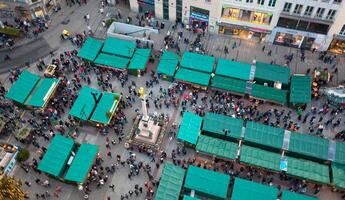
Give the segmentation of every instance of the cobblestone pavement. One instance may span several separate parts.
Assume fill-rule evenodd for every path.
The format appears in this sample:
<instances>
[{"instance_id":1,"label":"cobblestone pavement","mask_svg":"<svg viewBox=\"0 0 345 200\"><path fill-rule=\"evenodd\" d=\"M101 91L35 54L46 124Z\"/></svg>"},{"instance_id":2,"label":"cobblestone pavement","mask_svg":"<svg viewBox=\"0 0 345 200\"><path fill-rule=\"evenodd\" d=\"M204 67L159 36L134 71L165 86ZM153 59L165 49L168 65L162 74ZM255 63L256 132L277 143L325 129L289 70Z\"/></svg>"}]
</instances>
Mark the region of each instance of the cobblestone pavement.
<instances>
[{"instance_id":1,"label":"cobblestone pavement","mask_svg":"<svg viewBox=\"0 0 345 200\"><path fill-rule=\"evenodd\" d=\"M207 34L202 39L208 54L220 58L234 59L240 61L250 62L254 59L260 61L269 62L273 61L278 64L284 64L284 55L293 52L296 58L301 54L299 50L291 48L273 45L255 43L225 36L211 35ZM56 49L55 54L76 48L68 42L60 42L59 35L63 29L68 29L71 33L80 32L87 29L83 19L83 15L88 12L91 16L90 25L97 38L105 38L105 29L100 25L102 20L108 17L97 12L100 5L98 1L90 1L87 5L66 13L71 13L66 16L62 13L59 19L70 19L70 23L66 25L56 24L50 32L45 33L43 37L48 41L51 48ZM62 192L59 198L51 198L56 199L72 200L83 199L83 194L77 189L76 185L67 184L43 174L39 174L33 171L26 173L22 168L17 165L13 172L14 176L23 180L27 180L32 183L31 187L24 186L24 189L29 192L31 198L35 200L35 194L47 191L53 193L55 186L62 186ZM130 173L128 167L122 167L113 174L109 174L109 179L105 186L99 188L91 187L92 192L89 199L105 199L109 196L113 200L117 200L136 184L142 185L148 178L146 174L135 176L132 180L128 180L127 174ZM85 142L100 145L100 149L101 155L104 159L104 166L109 166L116 161L115 158L110 159L106 155L108 150L105 147L105 138L98 129L90 126L84 126L79 128L80 134L76 140L80 142ZM299 59L295 59L290 66L292 73L304 73L308 68L321 67L332 68L329 64L325 65L317 59L317 53L306 52L306 61L301 63ZM154 54L163 47L163 40L168 30L177 39L176 31L182 31L185 38L189 38L190 42L194 40L196 36L191 32L181 29L181 27L173 31L171 23L166 22L167 29L162 30L160 35L151 36L155 43L155 50ZM181 106L177 108L163 106L163 108L157 110L151 107L148 112L165 113L171 116L171 123L175 121L178 125L181 120L180 112ZM136 114L135 109L140 108L141 104L137 100L131 108L126 109L125 112L128 121L124 129L127 135L132 125L132 119ZM340 194L332 191L329 187L324 186L318 195L320 199L325 200L341 199ZM154 170L155 179L159 178L162 167L156 169L155 163L146 154L135 152L137 155L137 159L145 163L149 163ZM338 74L331 84L335 85L339 82L343 81L345 72L342 66L345 58L338 56L338 65L339 70ZM165 145L164 148L168 156L177 146L177 142L175 138L169 138L167 135L164 140ZM112 156L118 154L126 158L130 153L123 147L123 143L111 147ZM129 76L129 83L134 80L137 86L145 86L145 82L150 79L149 73L141 77ZM335 133L344 129L344 120L342 120L341 126L335 129L326 127L324 131L324 137L333 138ZM153 91L154 96L159 96L159 87L166 88L171 84L165 81L161 81L152 88L147 88L146 92ZM128 94L127 87L122 88L118 80L112 79L113 88L115 92L122 92L126 97ZM275 108L279 110L290 110L290 108L268 104L261 104L258 109L262 111ZM104 13L110 13L120 11L123 15L127 12L121 7L107 7ZM37 178L44 180L49 180L51 185L48 189L33 182ZM229 48L230 53L225 55L223 49L225 44L229 46L235 42L239 45L234 49ZM0 75L0 77L6 88L11 86L7 78L7 74ZM307 110L309 111L311 107L320 107L324 101L312 101ZM31 145L26 147L31 151L32 157L38 158L37 149ZM24 146L11 137L7 138L0 138L0 139ZM194 156L195 152L191 149L187 149L187 155L180 159ZM98 88L95 74L93 74L91 87ZM42 72L38 71L34 64L28 69L35 73L42 75ZM148 72L151 69L155 70L158 63L156 61L152 64L148 64ZM108 135L110 139L114 138L118 143L118 139L112 130ZM308 133L308 126L301 124L301 132ZM324 120L325 121L329 118L342 118L343 114L336 116L327 115ZM39 143L46 147L50 143L40 138ZM274 181L275 185L280 184L287 188L287 182ZM182 51L186 50L187 46L182 41L179 45ZM31 114L27 111L22 118L27 119L31 118ZM50 56L43 56L46 63L51 61ZM114 192L107 186L112 184L116 185ZM137 197L131 197L131 199L144 199L144 194ZM297 116L294 110L291 118L296 121ZM209 94L209 93L200 92L199 98ZM272 56L267 56L268 50L272 50ZM244 99L240 99L246 104L252 103ZM313 191L310 187L307 192L312 195ZM266 45L265 52L262 52L262 45ZM135 19L135 13L128 13ZM186 109L192 111L192 106ZM67 115L61 117L66 120ZM199 100L198 105L203 104ZM150 100L151 105L153 105L151 98ZM69 77L74 76L70 73Z\"/></svg>"}]
</instances>

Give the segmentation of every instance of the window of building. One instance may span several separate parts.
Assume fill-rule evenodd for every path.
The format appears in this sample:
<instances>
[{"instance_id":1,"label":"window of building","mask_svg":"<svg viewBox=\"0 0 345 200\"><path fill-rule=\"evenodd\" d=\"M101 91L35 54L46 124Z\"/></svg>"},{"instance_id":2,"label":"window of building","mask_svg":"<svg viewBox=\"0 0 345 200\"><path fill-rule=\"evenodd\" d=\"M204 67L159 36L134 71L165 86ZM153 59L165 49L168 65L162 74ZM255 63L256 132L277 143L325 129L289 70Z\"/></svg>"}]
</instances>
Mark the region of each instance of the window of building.
<instances>
[{"instance_id":1,"label":"window of building","mask_svg":"<svg viewBox=\"0 0 345 200\"><path fill-rule=\"evenodd\" d=\"M336 10L330 9L327 14L326 19L331 20L333 20L336 13Z\"/></svg>"},{"instance_id":2,"label":"window of building","mask_svg":"<svg viewBox=\"0 0 345 200\"><path fill-rule=\"evenodd\" d=\"M327 24L316 23L310 22L307 31L314 32L314 33L327 34L328 30L329 30L329 25Z\"/></svg>"},{"instance_id":3,"label":"window of building","mask_svg":"<svg viewBox=\"0 0 345 200\"><path fill-rule=\"evenodd\" d=\"M344 24L339 34L344 35L345 35L345 26Z\"/></svg>"},{"instance_id":4,"label":"window of building","mask_svg":"<svg viewBox=\"0 0 345 200\"><path fill-rule=\"evenodd\" d=\"M262 5L264 5L265 0L257 0L257 4Z\"/></svg>"},{"instance_id":5,"label":"window of building","mask_svg":"<svg viewBox=\"0 0 345 200\"><path fill-rule=\"evenodd\" d=\"M169 20L169 0L163 0L163 17L165 20Z\"/></svg>"},{"instance_id":6,"label":"window of building","mask_svg":"<svg viewBox=\"0 0 345 200\"><path fill-rule=\"evenodd\" d=\"M297 30L301 30L306 31L308 27L309 22L308 21L300 20L299 21L296 27Z\"/></svg>"},{"instance_id":7,"label":"window of building","mask_svg":"<svg viewBox=\"0 0 345 200\"><path fill-rule=\"evenodd\" d=\"M343 1L341 0L334 0L333 3L335 4L339 4Z\"/></svg>"},{"instance_id":8,"label":"window of building","mask_svg":"<svg viewBox=\"0 0 345 200\"><path fill-rule=\"evenodd\" d=\"M276 1L277 0L269 0L268 6L273 7L275 7Z\"/></svg>"},{"instance_id":9,"label":"window of building","mask_svg":"<svg viewBox=\"0 0 345 200\"><path fill-rule=\"evenodd\" d=\"M325 3L331 2L330 1L330 0L320 0Z\"/></svg>"},{"instance_id":10,"label":"window of building","mask_svg":"<svg viewBox=\"0 0 345 200\"><path fill-rule=\"evenodd\" d=\"M243 21L250 21L251 17L252 11L246 10L241 10L240 20L241 19Z\"/></svg>"},{"instance_id":11,"label":"window of building","mask_svg":"<svg viewBox=\"0 0 345 200\"><path fill-rule=\"evenodd\" d=\"M283 12L290 12L292 5L292 3L286 2L284 5Z\"/></svg>"},{"instance_id":12,"label":"window of building","mask_svg":"<svg viewBox=\"0 0 345 200\"><path fill-rule=\"evenodd\" d=\"M182 0L176 0L176 20L180 22L182 21Z\"/></svg>"},{"instance_id":13,"label":"window of building","mask_svg":"<svg viewBox=\"0 0 345 200\"><path fill-rule=\"evenodd\" d=\"M316 17L321 18L322 18L325 11L325 8L318 8L316 13Z\"/></svg>"},{"instance_id":14,"label":"window of building","mask_svg":"<svg viewBox=\"0 0 345 200\"><path fill-rule=\"evenodd\" d=\"M306 16L311 16L312 13L314 8L313 6L307 6L305 11L304 14Z\"/></svg>"},{"instance_id":15,"label":"window of building","mask_svg":"<svg viewBox=\"0 0 345 200\"><path fill-rule=\"evenodd\" d=\"M303 6L302 4L296 4L293 12L295 14L301 14L301 13Z\"/></svg>"},{"instance_id":16,"label":"window of building","mask_svg":"<svg viewBox=\"0 0 345 200\"><path fill-rule=\"evenodd\" d=\"M205 0L206 3L211 3L211 0Z\"/></svg>"},{"instance_id":17,"label":"window of building","mask_svg":"<svg viewBox=\"0 0 345 200\"><path fill-rule=\"evenodd\" d=\"M253 3L253 0L246 0L247 3Z\"/></svg>"}]
</instances>

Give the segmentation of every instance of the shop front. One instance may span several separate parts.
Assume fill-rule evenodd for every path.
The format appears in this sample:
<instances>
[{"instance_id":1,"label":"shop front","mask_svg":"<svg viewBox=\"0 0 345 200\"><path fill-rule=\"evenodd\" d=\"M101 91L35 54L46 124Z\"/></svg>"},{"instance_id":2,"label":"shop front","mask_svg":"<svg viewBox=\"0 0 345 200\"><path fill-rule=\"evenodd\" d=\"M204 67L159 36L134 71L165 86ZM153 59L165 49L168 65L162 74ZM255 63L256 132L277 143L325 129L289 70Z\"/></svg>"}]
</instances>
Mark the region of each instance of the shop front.
<instances>
[{"instance_id":1,"label":"shop front","mask_svg":"<svg viewBox=\"0 0 345 200\"><path fill-rule=\"evenodd\" d=\"M207 10L191 6L190 9L189 24L192 28L198 32L207 30L207 29L209 22L209 11Z\"/></svg>"},{"instance_id":2,"label":"shop front","mask_svg":"<svg viewBox=\"0 0 345 200\"><path fill-rule=\"evenodd\" d=\"M330 45L329 50L331 52L339 54L345 54L345 35L341 35L335 34L337 35L334 35L333 39Z\"/></svg>"},{"instance_id":3,"label":"shop front","mask_svg":"<svg viewBox=\"0 0 345 200\"><path fill-rule=\"evenodd\" d=\"M219 22L221 23L218 23L219 29L219 34L229 35L236 36L242 39L249 40L255 40L259 42L261 42L265 41L266 37L270 32L269 30L258 28L251 27L238 25L231 24L223 22Z\"/></svg>"},{"instance_id":4,"label":"shop front","mask_svg":"<svg viewBox=\"0 0 345 200\"><path fill-rule=\"evenodd\" d=\"M155 4L154 0L138 0L139 10L140 13L145 13L149 17L153 17L155 14Z\"/></svg>"},{"instance_id":5,"label":"shop front","mask_svg":"<svg viewBox=\"0 0 345 200\"><path fill-rule=\"evenodd\" d=\"M34 18L45 18L45 12L43 7L39 6L38 6L32 9L33 16L34 14Z\"/></svg>"},{"instance_id":6,"label":"shop front","mask_svg":"<svg viewBox=\"0 0 345 200\"><path fill-rule=\"evenodd\" d=\"M300 48L308 50L315 49L313 48L318 49L322 48L325 44L326 39L326 35L308 32L289 29L277 27L275 28L274 28L270 36L269 41L270 42L274 44L293 47L296 48Z\"/></svg>"},{"instance_id":7,"label":"shop front","mask_svg":"<svg viewBox=\"0 0 345 200\"><path fill-rule=\"evenodd\" d=\"M54 7L58 5L57 1L55 0L46 0L45 3L45 7L47 12L49 13L53 12Z\"/></svg>"}]
</instances>

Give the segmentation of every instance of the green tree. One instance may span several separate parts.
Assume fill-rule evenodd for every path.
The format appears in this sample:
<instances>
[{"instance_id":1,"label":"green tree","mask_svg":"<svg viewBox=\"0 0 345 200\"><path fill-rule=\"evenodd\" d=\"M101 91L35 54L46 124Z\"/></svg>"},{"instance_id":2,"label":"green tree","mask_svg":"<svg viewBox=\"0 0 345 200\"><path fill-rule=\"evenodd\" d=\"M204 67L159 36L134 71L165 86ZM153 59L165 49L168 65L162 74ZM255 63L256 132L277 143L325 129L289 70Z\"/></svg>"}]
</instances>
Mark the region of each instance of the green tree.
<instances>
[{"instance_id":1,"label":"green tree","mask_svg":"<svg viewBox=\"0 0 345 200\"><path fill-rule=\"evenodd\" d=\"M0 183L0 199L19 200L20 200L24 199L25 193L21 188L21 182L17 180L12 177L5 176L1 178Z\"/></svg>"},{"instance_id":2,"label":"green tree","mask_svg":"<svg viewBox=\"0 0 345 200\"><path fill-rule=\"evenodd\" d=\"M19 162L23 162L27 160L30 156L30 152L26 149L21 149L18 154L17 153L16 160Z\"/></svg>"}]
</instances>

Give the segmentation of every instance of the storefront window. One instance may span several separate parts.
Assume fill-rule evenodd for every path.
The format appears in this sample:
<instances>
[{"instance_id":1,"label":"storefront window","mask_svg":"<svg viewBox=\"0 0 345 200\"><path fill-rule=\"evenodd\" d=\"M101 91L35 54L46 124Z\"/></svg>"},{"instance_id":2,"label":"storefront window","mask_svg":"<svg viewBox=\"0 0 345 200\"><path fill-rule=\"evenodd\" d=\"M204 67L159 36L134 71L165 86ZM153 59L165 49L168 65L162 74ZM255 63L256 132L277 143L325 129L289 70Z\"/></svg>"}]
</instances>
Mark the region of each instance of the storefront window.
<instances>
[{"instance_id":1,"label":"storefront window","mask_svg":"<svg viewBox=\"0 0 345 200\"><path fill-rule=\"evenodd\" d=\"M333 40L330 46L330 51L336 53L341 54L345 54L345 40L343 40L333 39Z\"/></svg>"},{"instance_id":2,"label":"storefront window","mask_svg":"<svg viewBox=\"0 0 345 200\"><path fill-rule=\"evenodd\" d=\"M253 15L253 17L251 21L252 23L265 24L270 24L271 20L272 16L271 18L272 15L265 13L258 12L254 12Z\"/></svg>"},{"instance_id":3,"label":"storefront window","mask_svg":"<svg viewBox=\"0 0 345 200\"><path fill-rule=\"evenodd\" d=\"M225 18L239 20L240 12L240 10L235 8L223 8L223 10L222 17Z\"/></svg>"},{"instance_id":4,"label":"storefront window","mask_svg":"<svg viewBox=\"0 0 345 200\"><path fill-rule=\"evenodd\" d=\"M235 8L227 7L223 7L222 14L222 18L241 21L248 21L252 23L263 24L270 24L272 16L272 14L268 13L256 12L247 10L243 10Z\"/></svg>"},{"instance_id":5,"label":"storefront window","mask_svg":"<svg viewBox=\"0 0 345 200\"><path fill-rule=\"evenodd\" d=\"M262 23L265 24L269 25L271 21L272 17L272 14L265 14L263 15L263 19Z\"/></svg>"},{"instance_id":6,"label":"storefront window","mask_svg":"<svg viewBox=\"0 0 345 200\"><path fill-rule=\"evenodd\" d=\"M255 12L254 13L253 17L252 22L257 23L261 23L262 21L262 19L264 14L263 13Z\"/></svg>"},{"instance_id":7,"label":"storefront window","mask_svg":"<svg viewBox=\"0 0 345 200\"><path fill-rule=\"evenodd\" d=\"M297 47L299 48L302 42L303 38L303 36L299 35L294 35L286 33L278 32L275 38L275 41L273 41L277 44L280 44L288 46Z\"/></svg>"}]
</instances>

